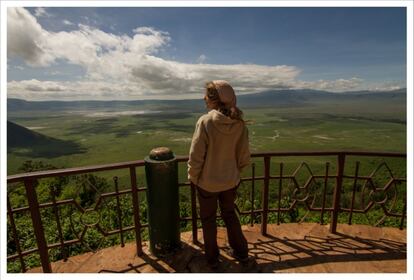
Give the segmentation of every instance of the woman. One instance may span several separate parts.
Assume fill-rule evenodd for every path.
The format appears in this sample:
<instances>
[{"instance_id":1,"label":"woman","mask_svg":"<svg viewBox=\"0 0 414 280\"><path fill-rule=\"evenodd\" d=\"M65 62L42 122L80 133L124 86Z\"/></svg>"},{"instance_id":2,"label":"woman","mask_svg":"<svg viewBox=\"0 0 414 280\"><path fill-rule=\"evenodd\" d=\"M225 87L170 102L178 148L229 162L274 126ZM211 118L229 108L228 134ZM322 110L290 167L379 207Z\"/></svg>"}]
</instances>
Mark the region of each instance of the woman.
<instances>
[{"instance_id":1,"label":"woman","mask_svg":"<svg viewBox=\"0 0 414 280\"><path fill-rule=\"evenodd\" d=\"M188 178L196 186L200 208L200 215L202 224L205 250L208 263L214 270L218 265L219 250L217 244L217 230L216 221L217 201L219 202L221 214L227 228L228 240L233 252L233 256L243 264L247 263L248 257L248 251L247 242L241 230L241 226L235 211L236 190L240 182L240 171L250 163L250 156L248 138L248 131L242 117L242 111L236 107L236 97L233 89L227 81L217 80L206 83L206 90L204 98L207 107L210 111L198 119L191 145L188 164Z\"/></svg>"}]
</instances>

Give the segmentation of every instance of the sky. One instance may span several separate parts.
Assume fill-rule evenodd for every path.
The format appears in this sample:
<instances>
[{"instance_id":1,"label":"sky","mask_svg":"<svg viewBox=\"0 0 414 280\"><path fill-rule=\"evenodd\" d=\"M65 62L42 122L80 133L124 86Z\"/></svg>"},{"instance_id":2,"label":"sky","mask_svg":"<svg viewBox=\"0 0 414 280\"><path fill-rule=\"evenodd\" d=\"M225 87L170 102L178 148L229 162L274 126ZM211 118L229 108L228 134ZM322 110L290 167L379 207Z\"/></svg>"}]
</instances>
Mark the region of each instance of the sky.
<instances>
[{"instance_id":1,"label":"sky","mask_svg":"<svg viewBox=\"0 0 414 280\"><path fill-rule=\"evenodd\" d=\"M206 81L220 79L228 80L239 95L279 89L312 89L336 92L393 90L406 87L406 9L397 7L321 8L286 8L280 7L258 8L142 8L137 7L97 8L9 7L7 11L7 62L8 98L19 98L29 100L122 100L199 98L203 93L203 87Z\"/></svg>"}]
</instances>

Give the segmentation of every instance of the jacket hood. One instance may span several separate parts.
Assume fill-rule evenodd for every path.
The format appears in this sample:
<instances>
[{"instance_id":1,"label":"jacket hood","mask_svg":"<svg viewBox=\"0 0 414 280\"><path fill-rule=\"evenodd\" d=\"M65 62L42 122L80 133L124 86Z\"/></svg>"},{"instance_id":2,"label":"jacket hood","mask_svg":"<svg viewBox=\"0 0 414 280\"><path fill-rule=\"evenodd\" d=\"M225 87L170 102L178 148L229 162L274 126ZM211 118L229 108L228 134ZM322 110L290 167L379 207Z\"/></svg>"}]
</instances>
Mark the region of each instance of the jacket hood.
<instances>
[{"instance_id":1,"label":"jacket hood","mask_svg":"<svg viewBox=\"0 0 414 280\"><path fill-rule=\"evenodd\" d=\"M242 121L231 119L232 118L226 116L220 112L216 110L212 109L208 114L212 116L211 117L213 124L217 130L224 134L232 134L239 130L240 130L243 125Z\"/></svg>"}]
</instances>

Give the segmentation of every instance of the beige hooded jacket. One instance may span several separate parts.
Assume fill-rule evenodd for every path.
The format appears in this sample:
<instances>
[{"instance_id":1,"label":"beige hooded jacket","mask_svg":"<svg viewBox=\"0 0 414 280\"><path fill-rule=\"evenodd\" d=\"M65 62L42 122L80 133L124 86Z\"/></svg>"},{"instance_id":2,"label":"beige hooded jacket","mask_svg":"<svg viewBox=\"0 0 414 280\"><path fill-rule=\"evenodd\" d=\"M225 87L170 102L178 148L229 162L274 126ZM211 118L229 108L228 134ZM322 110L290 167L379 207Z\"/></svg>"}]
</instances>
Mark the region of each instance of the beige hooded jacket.
<instances>
[{"instance_id":1,"label":"beige hooded jacket","mask_svg":"<svg viewBox=\"0 0 414 280\"><path fill-rule=\"evenodd\" d=\"M239 184L241 170L250 163L250 157L248 137L248 130L243 122L229 118L217 110L211 110L210 112L200 117L197 122L191 145L188 164L188 179L203 189L210 192L218 192L227 190L233 188Z\"/></svg>"}]
</instances>

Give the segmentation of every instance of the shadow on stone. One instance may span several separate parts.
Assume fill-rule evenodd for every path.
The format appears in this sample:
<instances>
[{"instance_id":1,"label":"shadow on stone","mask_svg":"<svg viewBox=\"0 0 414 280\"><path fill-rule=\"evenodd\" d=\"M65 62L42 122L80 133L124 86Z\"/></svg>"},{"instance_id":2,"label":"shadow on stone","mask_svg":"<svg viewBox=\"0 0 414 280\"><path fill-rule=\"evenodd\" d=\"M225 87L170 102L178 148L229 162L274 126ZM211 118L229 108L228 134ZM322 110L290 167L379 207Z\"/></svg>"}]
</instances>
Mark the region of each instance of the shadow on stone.
<instances>
[{"instance_id":1,"label":"shadow on stone","mask_svg":"<svg viewBox=\"0 0 414 280\"><path fill-rule=\"evenodd\" d=\"M168 272L185 273L255 273L262 272L266 273L283 272L306 273L338 273L342 272L371 273L407 273L407 256L406 231L393 228L378 228L362 225L339 225L339 233L331 234L327 226L309 223L297 224L268 225L268 236L262 236L259 224L252 227L243 226L245 236L248 241L250 260L248 265L243 266L227 253L228 249L225 229L218 228L218 243L220 250L220 263L218 269L211 270L204 256L201 231L198 244L192 243L192 232L181 233L182 248L174 253L164 257L156 257L149 252L148 242L143 243L143 255L136 256L136 243L126 243L125 247L115 246L92 253L70 257L67 262L59 261L52 264L53 272L150 273L164 273ZM30 272L42 272L41 267L30 269Z\"/></svg>"},{"instance_id":2,"label":"shadow on stone","mask_svg":"<svg viewBox=\"0 0 414 280\"><path fill-rule=\"evenodd\" d=\"M406 259L406 243L383 239L374 240L374 239L361 238L340 233L336 233L325 237L314 236L308 235L301 239L280 238L271 235L267 235L264 240L260 239L256 242L249 244L249 254L254 256L259 263L259 270L263 272L273 272L280 270L311 266L318 264L369 261L398 260Z\"/></svg>"}]
</instances>

